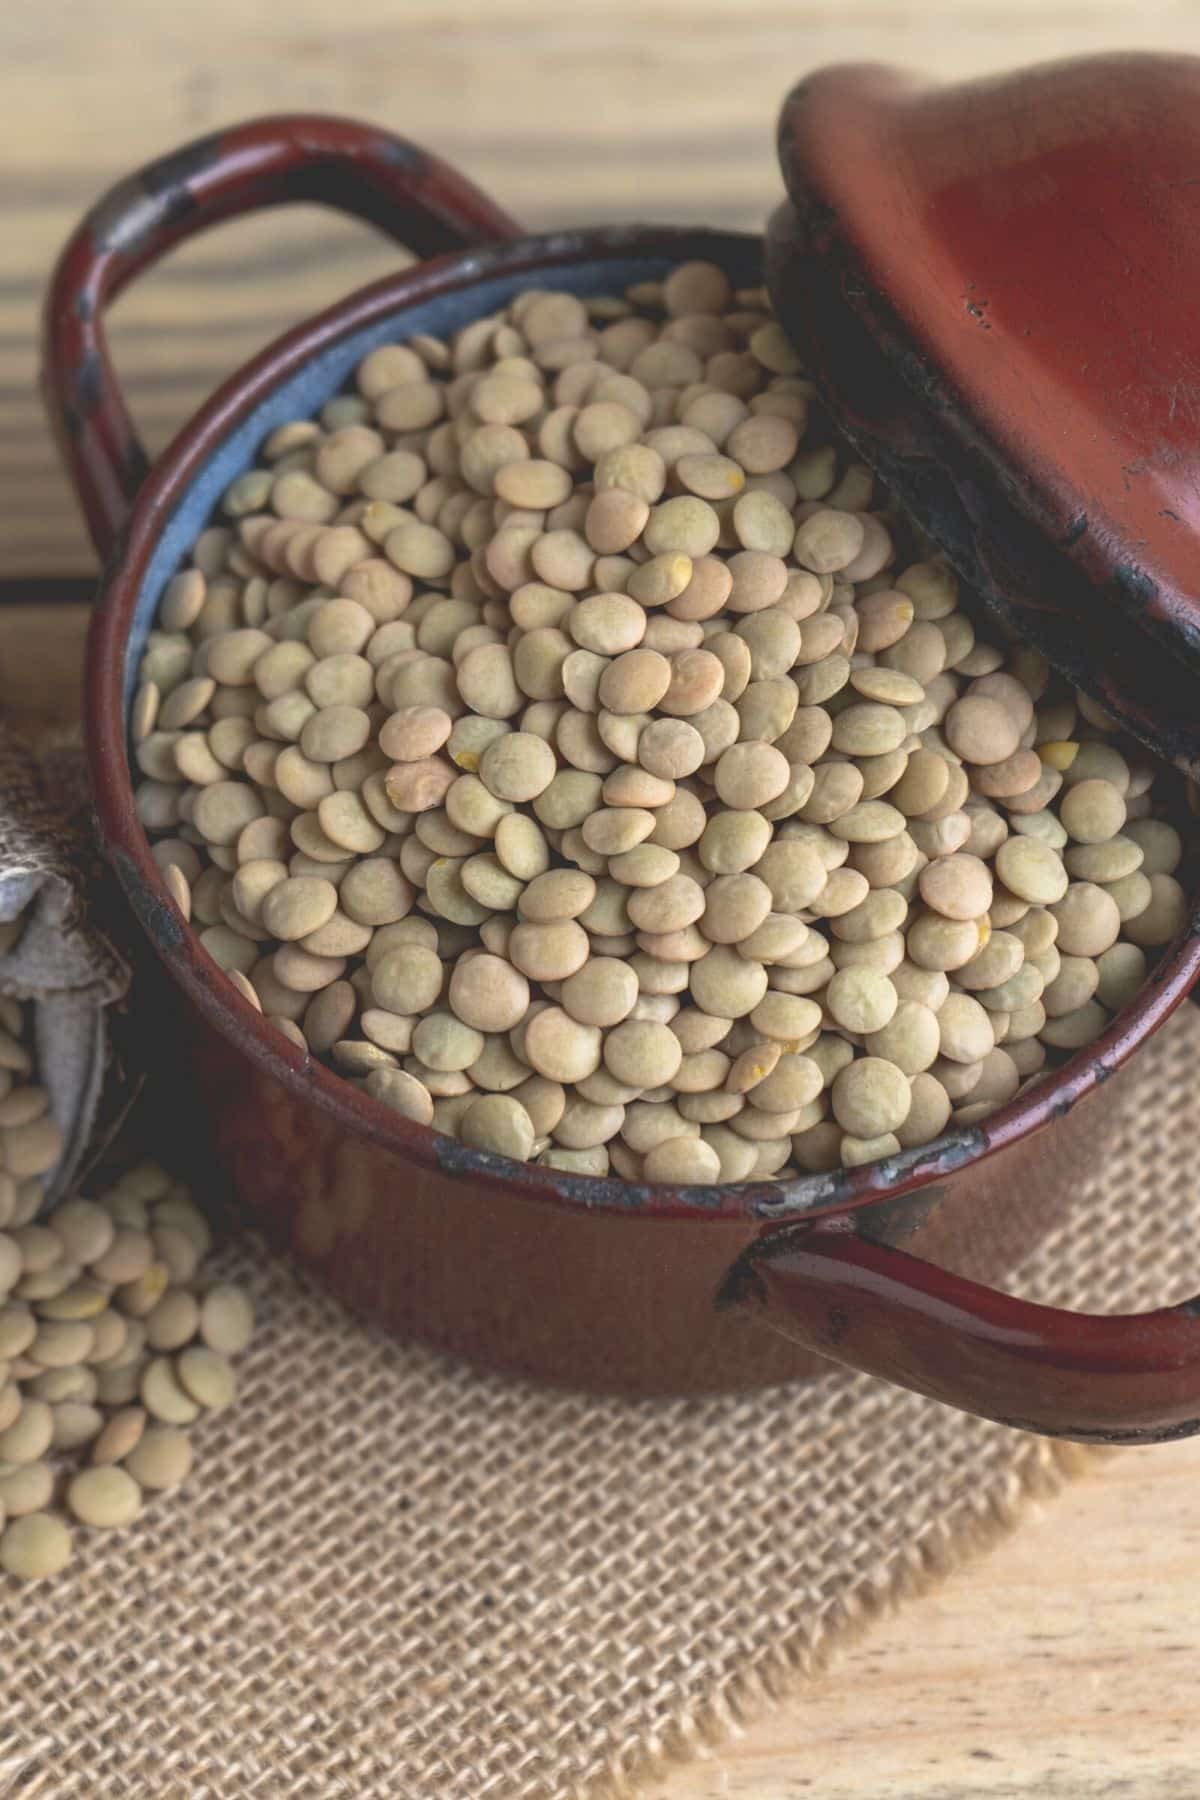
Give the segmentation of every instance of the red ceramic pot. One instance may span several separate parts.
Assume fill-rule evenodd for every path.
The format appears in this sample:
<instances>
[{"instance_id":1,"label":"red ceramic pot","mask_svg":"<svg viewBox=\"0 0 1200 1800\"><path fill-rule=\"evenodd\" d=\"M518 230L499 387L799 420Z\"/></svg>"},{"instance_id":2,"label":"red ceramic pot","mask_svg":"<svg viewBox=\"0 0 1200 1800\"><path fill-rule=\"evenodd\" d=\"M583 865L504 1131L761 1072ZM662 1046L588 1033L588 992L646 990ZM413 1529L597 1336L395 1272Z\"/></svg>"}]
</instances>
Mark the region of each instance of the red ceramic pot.
<instances>
[{"instance_id":1,"label":"red ceramic pot","mask_svg":"<svg viewBox=\"0 0 1200 1800\"><path fill-rule=\"evenodd\" d=\"M870 1167L788 1182L714 1188L652 1187L564 1174L480 1153L401 1119L293 1048L234 992L172 905L134 812L125 726L140 654L162 590L223 491L276 423L312 412L342 386L369 347L419 331L449 332L533 282L598 293L661 274L684 257L710 257L742 281L756 278L760 245L748 237L693 230L588 230L522 238L507 218L450 169L401 140L339 120L297 117L262 120L191 146L120 185L95 208L66 247L48 299L45 358L48 404L105 567L88 657L87 736L102 843L133 913L171 980L146 979L137 1022L158 1046L168 1026L207 1105L211 1139L243 1206L350 1301L394 1328L481 1361L551 1381L639 1392L718 1390L774 1382L849 1364L990 1417L1075 1437L1129 1441L1181 1434L1200 1425L1200 1324L1188 1306L1135 1318L1096 1319L1025 1304L980 1284L1017 1261L1102 1145L1111 1108L1095 1094L1189 991L1200 964L1194 933L1173 944L1140 997L1091 1048L981 1125ZM220 219L289 200L320 200L368 219L429 260L368 287L283 338L227 382L149 469L114 382L101 327L104 304L165 249Z\"/></svg>"}]
</instances>

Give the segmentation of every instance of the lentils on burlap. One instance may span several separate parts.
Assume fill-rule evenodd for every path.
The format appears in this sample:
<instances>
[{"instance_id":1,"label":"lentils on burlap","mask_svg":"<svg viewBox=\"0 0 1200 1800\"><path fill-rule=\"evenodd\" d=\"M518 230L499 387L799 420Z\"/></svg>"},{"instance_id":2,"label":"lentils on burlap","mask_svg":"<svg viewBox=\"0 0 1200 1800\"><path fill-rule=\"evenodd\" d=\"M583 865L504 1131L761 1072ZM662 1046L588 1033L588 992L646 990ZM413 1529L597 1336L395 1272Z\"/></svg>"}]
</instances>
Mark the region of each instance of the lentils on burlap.
<instances>
[{"instance_id":1,"label":"lentils on burlap","mask_svg":"<svg viewBox=\"0 0 1200 1800\"><path fill-rule=\"evenodd\" d=\"M824 426L799 359L757 289L734 292L719 268L695 262L611 299L533 290L445 341L425 336L374 350L320 416L278 426L165 592L136 697L138 807L177 906L242 995L288 1038L403 1115L478 1147L561 1169L650 1181L737 1182L869 1162L987 1117L1057 1056L1092 1042L1184 920L1179 838L1152 792L1153 767L1096 706L963 608L951 568L919 557L912 532Z\"/></svg>"},{"instance_id":2,"label":"lentils on burlap","mask_svg":"<svg viewBox=\"0 0 1200 1800\"><path fill-rule=\"evenodd\" d=\"M140 1513L147 1493L177 1486L190 1473L193 1446L185 1428L230 1403L236 1389L231 1359L247 1346L254 1325L250 1302L236 1286L202 1281L200 1269L212 1243L209 1227L184 1186L150 1163L130 1169L96 1200L70 1198L37 1221L43 1195L37 1164L50 1161L50 1131L33 1138L30 1126L48 1123L41 1089L13 1084L0 1102L0 1442L0 1570L27 1580L58 1574L73 1552L71 1521L102 1530L127 1525ZM23 1048L22 1020L12 1021L9 1001L0 1000L6 1042ZM9 1048L4 1077L28 1073Z\"/></svg>"},{"instance_id":3,"label":"lentils on burlap","mask_svg":"<svg viewBox=\"0 0 1200 1800\"><path fill-rule=\"evenodd\" d=\"M52 1113L49 1092L37 1081L32 1049L33 1021L31 1010L10 995L0 994L0 1230L14 1222L25 1225L37 1215L44 1201L44 1184L63 1157L64 1133ZM0 928L0 950L20 933L21 920ZM0 1289L7 1260L0 1248Z\"/></svg>"}]
</instances>

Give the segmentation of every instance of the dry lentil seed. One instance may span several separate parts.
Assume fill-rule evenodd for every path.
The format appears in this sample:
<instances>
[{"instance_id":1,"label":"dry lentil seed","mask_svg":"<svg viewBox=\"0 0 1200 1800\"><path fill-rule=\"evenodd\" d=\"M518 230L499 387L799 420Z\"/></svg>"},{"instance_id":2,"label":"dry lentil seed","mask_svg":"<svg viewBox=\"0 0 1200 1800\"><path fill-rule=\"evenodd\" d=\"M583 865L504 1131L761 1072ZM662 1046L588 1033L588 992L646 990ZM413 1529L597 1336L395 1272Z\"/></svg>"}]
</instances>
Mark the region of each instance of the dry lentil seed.
<instances>
[{"instance_id":1,"label":"dry lentil seed","mask_svg":"<svg viewBox=\"0 0 1200 1800\"><path fill-rule=\"evenodd\" d=\"M36 1334L26 1353L29 1359L36 1362L43 1368L61 1368L78 1364L89 1355L93 1342L92 1326L85 1320L75 1319L43 1319L40 1324Z\"/></svg>"},{"instance_id":2,"label":"dry lentil seed","mask_svg":"<svg viewBox=\"0 0 1200 1800\"><path fill-rule=\"evenodd\" d=\"M1123 827L1126 817L1125 801L1120 791L1110 782L1096 778L1089 778L1070 786L1065 794L1060 807L1061 822L1073 840L1081 844L1100 844L1114 837Z\"/></svg>"},{"instance_id":3,"label":"dry lentil seed","mask_svg":"<svg viewBox=\"0 0 1200 1800\"><path fill-rule=\"evenodd\" d=\"M958 701L948 710L944 722L947 740L951 748L968 762L985 765L1002 763L1014 755L1019 746L1020 728L1011 711L998 701L976 691Z\"/></svg>"},{"instance_id":4,"label":"dry lentil seed","mask_svg":"<svg viewBox=\"0 0 1200 1800\"><path fill-rule=\"evenodd\" d=\"M7 1465L0 1477L0 1515L12 1520L46 1508L52 1500L54 1488L54 1472L44 1461L19 1465Z\"/></svg>"},{"instance_id":5,"label":"dry lentil seed","mask_svg":"<svg viewBox=\"0 0 1200 1800\"><path fill-rule=\"evenodd\" d=\"M498 1094L485 1094L471 1102L463 1114L459 1129L464 1142L476 1148L507 1156L519 1161L528 1161L532 1153L535 1136L531 1120L521 1103L510 1095Z\"/></svg>"},{"instance_id":6,"label":"dry lentil seed","mask_svg":"<svg viewBox=\"0 0 1200 1800\"><path fill-rule=\"evenodd\" d=\"M756 810L782 793L790 777L790 768L785 757L771 744L756 742L734 745L724 752L716 764L714 783L718 796L726 805L739 810Z\"/></svg>"},{"instance_id":7,"label":"dry lentil seed","mask_svg":"<svg viewBox=\"0 0 1200 1800\"><path fill-rule=\"evenodd\" d=\"M102 1465L82 1470L74 1476L67 1489L66 1500L70 1510L80 1522L94 1528L109 1529L128 1525L140 1513L142 1506L142 1492L140 1486L125 1469L112 1465Z\"/></svg>"},{"instance_id":8,"label":"dry lentil seed","mask_svg":"<svg viewBox=\"0 0 1200 1800\"><path fill-rule=\"evenodd\" d=\"M23 1397L17 1417L0 1433L0 1461L17 1464L23 1464L38 1461L51 1445L53 1434L53 1413L50 1404L35 1398Z\"/></svg>"},{"instance_id":9,"label":"dry lentil seed","mask_svg":"<svg viewBox=\"0 0 1200 1800\"><path fill-rule=\"evenodd\" d=\"M424 1126L432 1125L434 1118L434 1103L428 1089L412 1075L397 1069L379 1068L368 1073L366 1080L367 1093L404 1117ZM222 1349L220 1342L213 1342L212 1347Z\"/></svg>"},{"instance_id":10,"label":"dry lentil seed","mask_svg":"<svg viewBox=\"0 0 1200 1800\"><path fill-rule=\"evenodd\" d=\"M1092 880L1102 885L1107 885L1127 877L1139 871L1143 860L1142 848L1132 840L1123 836L1117 836L1096 844L1076 844L1066 851L1063 859L1068 873L1076 879Z\"/></svg>"},{"instance_id":11,"label":"dry lentil seed","mask_svg":"<svg viewBox=\"0 0 1200 1800\"><path fill-rule=\"evenodd\" d=\"M550 1079L567 1083L577 1083L600 1067L602 1039L599 1028L584 1025L557 1006L548 1006L532 1018L524 1034L525 1055L535 1072Z\"/></svg>"},{"instance_id":12,"label":"dry lentil seed","mask_svg":"<svg viewBox=\"0 0 1200 1800\"><path fill-rule=\"evenodd\" d=\"M32 1312L26 1306L10 1303L0 1304L0 1358L6 1360L23 1356L36 1333L37 1322Z\"/></svg>"},{"instance_id":13,"label":"dry lentil seed","mask_svg":"<svg viewBox=\"0 0 1200 1800\"><path fill-rule=\"evenodd\" d=\"M996 869L1007 888L1019 898L1038 905L1051 905L1063 898L1067 891L1069 879L1061 858L1053 847L1035 837L1015 834L1002 844L996 854Z\"/></svg>"},{"instance_id":14,"label":"dry lentil seed","mask_svg":"<svg viewBox=\"0 0 1200 1800\"><path fill-rule=\"evenodd\" d=\"M816 849L804 840L778 838L767 843L761 855L753 866L753 872L764 881L771 892L773 910L785 913L801 913L820 893L828 880L826 867Z\"/></svg>"},{"instance_id":15,"label":"dry lentil seed","mask_svg":"<svg viewBox=\"0 0 1200 1800\"><path fill-rule=\"evenodd\" d=\"M884 973L868 966L854 966L840 969L831 979L826 990L825 1004L836 1024L845 1030L861 1034L878 1033L889 1023L897 1009L898 997L892 983Z\"/></svg>"},{"instance_id":16,"label":"dry lentil seed","mask_svg":"<svg viewBox=\"0 0 1200 1800\"><path fill-rule=\"evenodd\" d=\"M1111 1012L1119 1012L1133 998L1144 981L1147 968L1145 953L1139 946L1127 943L1119 943L1112 946L1098 957L1096 963L1098 973L1097 998Z\"/></svg>"},{"instance_id":17,"label":"dry lentil seed","mask_svg":"<svg viewBox=\"0 0 1200 1800\"><path fill-rule=\"evenodd\" d=\"M184 1289L173 1289L163 1295L145 1316L146 1342L150 1349L157 1351L168 1351L182 1348L195 1334L199 1323L200 1309L195 1297Z\"/></svg>"},{"instance_id":18,"label":"dry lentil seed","mask_svg":"<svg viewBox=\"0 0 1200 1800\"><path fill-rule=\"evenodd\" d=\"M1187 902L1183 889L1173 876L1163 873L1149 875L1151 894L1149 902L1139 914L1125 922L1125 935L1135 946L1156 948L1166 944L1186 927L1188 916ZM1084 953L1098 955L1103 951L1092 950ZM1060 943L1063 922L1060 916Z\"/></svg>"},{"instance_id":19,"label":"dry lentil seed","mask_svg":"<svg viewBox=\"0 0 1200 1800\"><path fill-rule=\"evenodd\" d=\"M1183 847L1179 833L1167 821L1151 818L1143 818L1128 821L1124 834L1143 850L1141 870L1148 878L1158 874L1173 874L1182 858Z\"/></svg>"},{"instance_id":20,"label":"dry lentil seed","mask_svg":"<svg viewBox=\"0 0 1200 1800\"><path fill-rule=\"evenodd\" d=\"M86 1199L73 1199L62 1203L54 1210L49 1227L62 1244L67 1256L84 1265L94 1262L106 1252L112 1244L115 1228L111 1217L98 1205Z\"/></svg>"},{"instance_id":21,"label":"dry lentil seed","mask_svg":"<svg viewBox=\"0 0 1200 1800\"><path fill-rule=\"evenodd\" d=\"M448 991L449 1004L456 1016L466 1024L484 1032L509 1030L524 1017L529 1004L529 985L523 974L501 958L486 953L467 961L458 961L451 976Z\"/></svg>"},{"instance_id":22,"label":"dry lentil seed","mask_svg":"<svg viewBox=\"0 0 1200 1800\"><path fill-rule=\"evenodd\" d=\"M562 980L579 970L587 959L589 946L586 932L575 920L567 918L543 923L523 923L514 928L509 939L508 954L516 969L526 976L541 982Z\"/></svg>"},{"instance_id":23,"label":"dry lentil seed","mask_svg":"<svg viewBox=\"0 0 1200 1800\"><path fill-rule=\"evenodd\" d=\"M395 761L418 761L435 755L451 735L452 721L447 713L435 706L412 706L403 708L390 716L379 729L378 740L379 746L386 756Z\"/></svg>"},{"instance_id":24,"label":"dry lentil seed","mask_svg":"<svg viewBox=\"0 0 1200 1800\"><path fill-rule=\"evenodd\" d=\"M544 739L523 731L513 731L497 739L484 750L479 767L481 780L490 793L502 800L518 803L533 800L548 787L556 771L556 761L553 749Z\"/></svg>"},{"instance_id":25,"label":"dry lentil seed","mask_svg":"<svg viewBox=\"0 0 1200 1800\"><path fill-rule=\"evenodd\" d=\"M69 1561L73 1551L71 1535L65 1523L53 1513L34 1511L11 1521L0 1534L0 1566L9 1574L26 1581L43 1579L60 1573Z\"/></svg>"},{"instance_id":26,"label":"dry lentil seed","mask_svg":"<svg viewBox=\"0 0 1200 1800\"><path fill-rule=\"evenodd\" d=\"M943 972L956 970L970 962L983 945L978 919L952 920L936 912L931 911L920 915L909 924L906 936L907 954L918 969Z\"/></svg>"},{"instance_id":27,"label":"dry lentil seed","mask_svg":"<svg viewBox=\"0 0 1200 1800\"><path fill-rule=\"evenodd\" d=\"M980 859L964 853L937 857L922 870L918 882L922 899L929 906L944 917L956 920L974 920L983 916L991 904L993 892L992 878L986 865Z\"/></svg>"},{"instance_id":28,"label":"dry lentil seed","mask_svg":"<svg viewBox=\"0 0 1200 1800\"><path fill-rule=\"evenodd\" d=\"M1108 1022L1108 1016L1104 1008L1096 1002L1089 1001L1075 1011L1047 1020L1039 1033L1042 1043L1065 1051L1074 1050L1094 1041Z\"/></svg>"},{"instance_id":29,"label":"dry lentil seed","mask_svg":"<svg viewBox=\"0 0 1200 1800\"><path fill-rule=\"evenodd\" d=\"M610 1030L604 1040L603 1054L605 1066L616 1079L636 1089L649 1089L669 1084L679 1069L683 1054L679 1040L668 1026L650 1021L626 1019Z\"/></svg>"},{"instance_id":30,"label":"dry lentil seed","mask_svg":"<svg viewBox=\"0 0 1200 1800\"><path fill-rule=\"evenodd\" d=\"M908 1078L897 1066L879 1057L867 1056L850 1062L835 1076L831 1089L831 1102L836 1120L844 1130L860 1138L871 1138L898 1131L905 1123L911 1104L911 1092Z\"/></svg>"},{"instance_id":31,"label":"dry lentil seed","mask_svg":"<svg viewBox=\"0 0 1200 1800\"><path fill-rule=\"evenodd\" d=\"M337 906L338 892L332 882L320 878L298 876L286 878L272 885L263 897L259 909L263 923L271 934L283 942L298 939L316 930L333 916Z\"/></svg>"},{"instance_id":32,"label":"dry lentil seed","mask_svg":"<svg viewBox=\"0 0 1200 1800\"><path fill-rule=\"evenodd\" d=\"M860 1138L848 1133L842 1137L840 1148L841 1159L845 1166L852 1167L880 1160L897 1153L902 1146L896 1133L880 1133L870 1138Z\"/></svg>"},{"instance_id":33,"label":"dry lentil seed","mask_svg":"<svg viewBox=\"0 0 1200 1800\"><path fill-rule=\"evenodd\" d=\"M1113 945L1120 933L1121 921L1115 900L1102 888L1090 882L1071 882L1060 900L1050 906L1050 910L1058 922L1057 946L1062 954L1078 956L1097 957ZM1136 930L1139 921L1130 921L1130 928Z\"/></svg>"},{"instance_id":34,"label":"dry lentil seed","mask_svg":"<svg viewBox=\"0 0 1200 1800\"><path fill-rule=\"evenodd\" d=\"M715 1182L719 1178L721 1165L717 1152L701 1138L697 1136L669 1138L653 1146L646 1154L643 1166L643 1178L650 1183L694 1184Z\"/></svg>"},{"instance_id":35,"label":"dry lentil seed","mask_svg":"<svg viewBox=\"0 0 1200 1800\"><path fill-rule=\"evenodd\" d=\"M124 1455L124 1466L130 1477L143 1489L162 1491L179 1486L190 1473L193 1461L191 1441L183 1431L171 1427L159 1426L142 1431L138 1440Z\"/></svg>"},{"instance_id":36,"label":"dry lentil seed","mask_svg":"<svg viewBox=\"0 0 1200 1800\"><path fill-rule=\"evenodd\" d=\"M191 1401L208 1411L222 1410L232 1403L236 1392L236 1378L229 1358L205 1346L193 1346L180 1352L173 1362L174 1376L180 1390ZM166 1422L183 1423L187 1420L177 1419ZM156 1416L165 1417L161 1410Z\"/></svg>"}]
</instances>

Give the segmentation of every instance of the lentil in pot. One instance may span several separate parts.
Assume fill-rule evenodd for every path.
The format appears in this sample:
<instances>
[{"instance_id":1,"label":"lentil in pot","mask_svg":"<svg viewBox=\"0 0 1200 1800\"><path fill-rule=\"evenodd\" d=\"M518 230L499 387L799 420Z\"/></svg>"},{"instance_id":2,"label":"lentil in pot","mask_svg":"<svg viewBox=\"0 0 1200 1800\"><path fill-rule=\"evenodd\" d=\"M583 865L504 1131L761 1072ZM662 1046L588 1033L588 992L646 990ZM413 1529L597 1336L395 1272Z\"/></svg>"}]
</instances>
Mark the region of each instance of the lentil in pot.
<instances>
[{"instance_id":1,"label":"lentil in pot","mask_svg":"<svg viewBox=\"0 0 1200 1800\"><path fill-rule=\"evenodd\" d=\"M242 995L291 1040L408 1118L515 1159L642 1182L729 1183L865 1164L987 1117L1054 1061L1094 1040L1185 920L1179 842L1152 761L1037 656L961 605L957 580L826 427L798 356L757 289L736 292L718 267L693 262L611 299L532 289L444 342L427 336L372 351L353 391L272 433L164 595L134 707L139 810L176 905ZM189 1380L162 1386L163 1418L201 1404L202 1362ZM93 1481L82 1499L92 1511L121 1512L123 1495Z\"/></svg>"}]
</instances>

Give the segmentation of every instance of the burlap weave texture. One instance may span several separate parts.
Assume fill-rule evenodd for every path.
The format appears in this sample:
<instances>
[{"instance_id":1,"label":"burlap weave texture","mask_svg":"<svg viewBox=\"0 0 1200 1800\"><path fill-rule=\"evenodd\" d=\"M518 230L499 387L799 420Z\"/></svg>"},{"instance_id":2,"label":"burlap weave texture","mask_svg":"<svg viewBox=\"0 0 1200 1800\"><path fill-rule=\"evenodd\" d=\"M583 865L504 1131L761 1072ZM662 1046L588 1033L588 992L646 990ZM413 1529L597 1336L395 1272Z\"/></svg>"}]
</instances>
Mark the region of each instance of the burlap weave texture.
<instances>
[{"instance_id":1,"label":"burlap weave texture","mask_svg":"<svg viewBox=\"0 0 1200 1800\"><path fill-rule=\"evenodd\" d=\"M620 1792L799 1678L843 1638L1018 1515L1023 1494L1055 1485L1063 1460L1049 1443L973 1420L859 1377L714 1400L628 1403L541 1391L485 1375L362 1327L248 1242L225 1251L226 1269L255 1290L263 1327L243 1366L243 1398L199 1435L197 1470L182 1493L158 1501L134 1528L84 1543L78 1564L52 1585L1 1590L0 1796L13 1800L580 1800ZM1142 1055L1140 1079L1126 1084L1119 1143L1015 1285L1040 1298L1110 1310L1160 1304L1199 1288L1190 1174L1200 1121L1200 1019L1190 1007Z\"/></svg>"}]
</instances>

